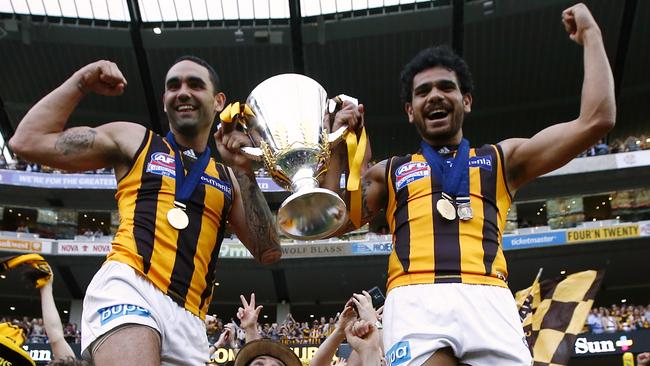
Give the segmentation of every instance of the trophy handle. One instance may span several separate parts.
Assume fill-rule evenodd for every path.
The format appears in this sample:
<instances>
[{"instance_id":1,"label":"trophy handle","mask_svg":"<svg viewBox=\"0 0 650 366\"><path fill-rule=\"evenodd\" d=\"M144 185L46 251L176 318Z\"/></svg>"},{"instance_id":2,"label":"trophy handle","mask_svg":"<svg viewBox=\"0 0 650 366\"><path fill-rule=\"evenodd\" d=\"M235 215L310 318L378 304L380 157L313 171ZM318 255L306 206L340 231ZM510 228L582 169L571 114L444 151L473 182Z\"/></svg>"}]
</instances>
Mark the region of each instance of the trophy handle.
<instances>
[{"instance_id":1,"label":"trophy handle","mask_svg":"<svg viewBox=\"0 0 650 366\"><path fill-rule=\"evenodd\" d=\"M240 149L241 153L245 155L248 159L256 161L262 161L263 159L263 151L261 148L253 147L243 147L241 148Z\"/></svg>"},{"instance_id":2,"label":"trophy handle","mask_svg":"<svg viewBox=\"0 0 650 366\"><path fill-rule=\"evenodd\" d=\"M344 139L347 135L348 131L349 131L347 126L343 126L338 129L332 133L328 134L328 142L331 148L335 147L339 143L344 140Z\"/></svg>"},{"instance_id":3,"label":"trophy handle","mask_svg":"<svg viewBox=\"0 0 650 366\"><path fill-rule=\"evenodd\" d=\"M328 109L329 113L336 113L341 107L344 101L347 101L357 105L359 104L358 99L344 94L340 94L340 95L328 100ZM331 148L335 147L338 143L345 139L349 130L347 126L343 126L328 135L328 141Z\"/></svg>"}]
</instances>

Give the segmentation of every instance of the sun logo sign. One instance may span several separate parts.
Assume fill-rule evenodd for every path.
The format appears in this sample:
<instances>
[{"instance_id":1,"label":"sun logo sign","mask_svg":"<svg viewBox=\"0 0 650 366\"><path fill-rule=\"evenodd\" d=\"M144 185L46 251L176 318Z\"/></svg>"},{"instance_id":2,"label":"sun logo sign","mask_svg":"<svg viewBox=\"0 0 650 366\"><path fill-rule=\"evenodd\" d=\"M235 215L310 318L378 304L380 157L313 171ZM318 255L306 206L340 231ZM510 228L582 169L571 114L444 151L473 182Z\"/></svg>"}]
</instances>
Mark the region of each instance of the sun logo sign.
<instances>
[{"instance_id":1,"label":"sun logo sign","mask_svg":"<svg viewBox=\"0 0 650 366\"><path fill-rule=\"evenodd\" d=\"M621 348L622 351L627 351L633 344L633 340L631 339L627 339L627 337L625 336L621 336L619 340L616 341L616 346Z\"/></svg>"}]
</instances>

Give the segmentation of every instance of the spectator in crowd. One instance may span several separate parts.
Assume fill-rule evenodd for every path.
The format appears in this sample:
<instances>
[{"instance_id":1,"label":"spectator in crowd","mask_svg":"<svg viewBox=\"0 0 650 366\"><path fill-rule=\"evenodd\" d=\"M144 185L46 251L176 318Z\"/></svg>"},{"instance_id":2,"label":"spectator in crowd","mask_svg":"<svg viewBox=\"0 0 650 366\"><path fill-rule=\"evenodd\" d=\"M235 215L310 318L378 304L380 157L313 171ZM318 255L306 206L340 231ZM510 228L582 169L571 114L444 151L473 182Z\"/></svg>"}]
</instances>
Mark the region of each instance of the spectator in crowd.
<instances>
[{"instance_id":1,"label":"spectator in crowd","mask_svg":"<svg viewBox=\"0 0 650 366\"><path fill-rule=\"evenodd\" d=\"M650 366L650 352L645 352L638 354L637 357L636 362L637 360L637 366Z\"/></svg>"},{"instance_id":2,"label":"spectator in crowd","mask_svg":"<svg viewBox=\"0 0 650 366\"><path fill-rule=\"evenodd\" d=\"M288 347L274 341L263 339L257 339L246 344L238 353L235 360L235 366L303 366L297 355Z\"/></svg>"},{"instance_id":3,"label":"spectator in crowd","mask_svg":"<svg viewBox=\"0 0 650 366\"><path fill-rule=\"evenodd\" d=\"M597 155L605 155L610 153L610 150L608 145L604 143L604 139L600 139L596 145L594 147L594 154Z\"/></svg>"},{"instance_id":4,"label":"spectator in crowd","mask_svg":"<svg viewBox=\"0 0 650 366\"><path fill-rule=\"evenodd\" d=\"M208 344L214 344L220 337L223 330L223 325L220 319L217 318L216 315L211 315L207 314L204 321L206 326L206 332L208 339Z\"/></svg>"},{"instance_id":5,"label":"spectator in crowd","mask_svg":"<svg viewBox=\"0 0 650 366\"><path fill-rule=\"evenodd\" d=\"M44 286L40 288L42 313L43 318L42 320L50 345L52 352L52 362L48 365L53 366L88 366L89 364L81 360L77 360L73 351L70 345L70 338L66 338L53 295L53 282L54 276L52 275L49 280ZM73 342L77 339L75 331Z\"/></svg>"},{"instance_id":6,"label":"spectator in crowd","mask_svg":"<svg viewBox=\"0 0 650 366\"><path fill-rule=\"evenodd\" d=\"M29 233L30 231L28 226L24 223L20 223L16 229L16 232L23 233Z\"/></svg>"},{"instance_id":7,"label":"spectator in crowd","mask_svg":"<svg viewBox=\"0 0 650 366\"><path fill-rule=\"evenodd\" d=\"M377 328L372 325L374 324L362 319L348 325L345 330L345 335L348 342L354 351L358 354L359 360L359 365L368 366L379 366L387 364L383 358L383 353L381 345L381 336Z\"/></svg>"},{"instance_id":8,"label":"spectator in crowd","mask_svg":"<svg viewBox=\"0 0 650 366\"><path fill-rule=\"evenodd\" d=\"M630 152L637 151L641 150L640 141L637 137L633 136L629 136L625 141L624 143L625 147L625 152Z\"/></svg>"},{"instance_id":9,"label":"spectator in crowd","mask_svg":"<svg viewBox=\"0 0 650 366\"><path fill-rule=\"evenodd\" d=\"M21 347L27 339L28 329L25 328L20 324L5 322L7 323L0 323L0 365L5 366L9 366L13 365L20 366L32 366L35 364L28 353Z\"/></svg>"},{"instance_id":10,"label":"spectator in crowd","mask_svg":"<svg viewBox=\"0 0 650 366\"><path fill-rule=\"evenodd\" d=\"M372 306L372 300L370 295L367 291L363 291L361 295L354 293L341 312L338 320L330 336L326 338L312 358L310 366L329 366L337 349L346 337L346 329L358 320L364 321L365 323L370 324L374 327L379 339L381 338L381 326L382 308L375 310ZM364 366L363 360L354 350L347 359L347 365L352 366ZM380 358L384 356L381 345L379 351Z\"/></svg>"},{"instance_id":11,"label":"spectator in crowd","mask_svg":"<svg viewBox=\"0 0 650 366\"><path fill-rule=\"evenodd\" d=\"M591 311L588 316L587 321L588 328L590 332L597 334L603 333L604 329L600 314L599 313L600 309L596 308L592 308Z\"/></svg>"},{"instance_id":12,"label":"spectator in crowd","mask_svg":"<svg viewBox=\"0 0 650 366\"><path fill-rule=\"evenodd\" d=\"M31 322L31 328L30 332L29 341L33 343L44 343L47 341L47 337L45 331L42 318L34 318Z\"/></svg>"},{"instance_id":13,"label":"spectator in crowd","mask_svg":"<svg viewBox=\"0 0 650 366\"><path fill-rule=\"evenodd\" d=\"M255 340L260 339L261 335L258 330L258 324L257 322L259 314L263 307L262 304L256 307L255 294L252 293L249 301L242 295L239 296L242 303L242 306L238 308L237 317L240 321L240 326L245 335L245 343Z\"/></svg>"},{"instance_id":14,"label":"spectator in crowd","mask_svg":"<svg viewBox=\"0 0 650 366\"><path fill-rule=\"evenodd\" d=\"M617 138L613 140L610 146L610 152L613 153L620 153L625 152L625 145L622 140Z\"/></svg>"},{"instance_id":15,"label":"spectator in crowd","mask_svg":"<svg viewBox=\"0 0 650 366\"><path fill-rule=\"evenodd\" d=\"M211 344L208 351L209 359L214 359L214 353L220 348L227 348L235 350L239 350L241 347L236 337L236 332L234 329L234 323L229 323L224 326L224 330L220 333L219 337L215 342Z\"/></svg>"},{"instance_id":16,"label":"spectator in crowd","mask_svg":"<svg viewBox=\"0 0 650 366\"><path fill-rule=\"evenodd\" d=\"M612 333L618 331L619 328L620 330L620 323L619 323L617 318L611 313L616 313L616 308L611 311L609 309L605 309L602 318L604 332L608 333Z\"/></svg>"},{"instance_id":17,"label":"spectator in crowd","mask_svg":"<svg viewBox=\"0 0 650 366\"><path fill-rule=\"evenodd\" d=\"M94 234L92 230L89 228L85 228L87 229L83 229L83 236L87 237L88 238L92 238Z\"/></svg>"}]
</instances>

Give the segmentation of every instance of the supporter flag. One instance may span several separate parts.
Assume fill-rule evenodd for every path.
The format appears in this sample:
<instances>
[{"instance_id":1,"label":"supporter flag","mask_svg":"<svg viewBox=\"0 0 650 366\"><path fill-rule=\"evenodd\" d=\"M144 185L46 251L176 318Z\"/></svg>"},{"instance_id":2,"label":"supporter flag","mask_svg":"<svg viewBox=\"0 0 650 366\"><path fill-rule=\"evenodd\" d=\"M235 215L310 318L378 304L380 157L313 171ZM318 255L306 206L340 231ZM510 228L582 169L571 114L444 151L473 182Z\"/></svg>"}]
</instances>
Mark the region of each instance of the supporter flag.
<instances>
[{"instance_id":1,"label":"supporter flag","mask_svg":"<svg viewBox=\"0 0 650 366\"><path fill-rule=\"evenodd\" d=\"M582 331L585 322L603 278L604 271L589 270L562 277L539 282L537 278L531 287L517 292L515 296L522 320L525 336L533 357L533 366L561 366L567 364L571 356L577 334Z\"/></svg>"},{"instance_id":2,"label":"supporter flag","mask_svg":"<svg viewBox=\"0 0 650 366\"><path fill-rule=\"evenodd\" d=\"M0 323L0 365L15 366L35 366L35 362L30 357L28 353L21 347L24 343L26 339L25 332L20 326L14 324L8 323Z\"/></svg>"},{"instance_id":3,"label":"supporter flag","mask_svg":"<svg viewBox=\"0 0 650 366\"><path fill-rule=\"evenodd\" d=\"M0 258L0 273L14 269L22 265L26 265L27 269L23 273L24 276L34 287L38 288L42 287L47 283L48 283L52 275L51 268L42 256L38 254L26 254L22 255Z\"/></svg>"}]
</instances>

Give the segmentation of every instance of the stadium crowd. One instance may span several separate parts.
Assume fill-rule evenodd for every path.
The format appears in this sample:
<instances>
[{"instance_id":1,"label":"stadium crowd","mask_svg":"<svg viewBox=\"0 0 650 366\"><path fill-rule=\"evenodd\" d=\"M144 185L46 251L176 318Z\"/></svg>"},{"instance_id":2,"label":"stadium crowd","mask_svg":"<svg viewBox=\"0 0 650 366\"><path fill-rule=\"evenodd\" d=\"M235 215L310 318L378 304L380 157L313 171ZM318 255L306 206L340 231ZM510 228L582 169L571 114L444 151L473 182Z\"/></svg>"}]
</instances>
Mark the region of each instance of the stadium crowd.
<instances>
[{"instance_id":1,"label":"stadium crowd","mask_svg":"<svg viewBox=\"0 0 650 366\"><path fill-rule=\"evenodd\" d=\"M314 345L320 344L335 330L336 318L323 316L309 321L296 321L290 313L282 322L266 322L257 324L257 332L260 338L268 339L289 345L307 344ZM584 331L597 334L650 329L650 305L613 304L608 307L593 307L586 321ZM231 332L234 336L223 348L240 349L245 343L245 330L232 317L228 323L216 315L207 315L206 320L206 330L210 344L216 343L223 333L227 331ZM9 322L20 326L28 336L28 343L48 343L48 338L44 327L42 318L32 318L25 316L20 318L5 316L0 319L0 323ZM64 323L63 328L64 337L70 343L80 343L80 329L76 323Z\"/></svg>"},{"instance_id":2,"label":"stadium crowd","mask_svg":"<svg viewBox=\"0 0 650 366\"><path fill-rule=\"evenodd\" d=\"M44 324L43 318L33 318L26 316L19 318L6 316L8 317L0 317L0 323L8 322L18 326L22 329L27 337L27 343L49 343L48 336ZM75 323L65 323L63 326L63 332L65 340L69 343L80 343L80 327Z\"/></svg>"},{"instance_id":3,"label":"stadium crowd","mask_svg":"<svg viewBox=\"0 0 650 366\"><path fill-rule=\"evenodd\" d=\"M603 333L611 333L621 331L625 332L637 330L650 329L650 305L645 306L639 305L629 305L625 304L619 305L615 304L609 307L593 307L586 321L586 330L592 333L598 334Z\"/></svg>"},{"instance_id":4,"label":"stadium crowd","mask_svg":"<svg viewBox=\"0 0 650 366\"><path fill-rule=\"evenodd\" d=\"M318 319L314 319L311 323L306 321L302 322L296 321L290 313L286 318L280 323L261 323L257 325L257 332L260 338L268 339L280 342L287 345L304 344L319 344L333 332L335 327L335 317L330 317L328 321L325 316ZM236 336L232 343L228 345L232 348L238 348L244 344L244 330L231 318L230 323L225 323L222 319L215 316L208 316L206 319L206 328L209 341L212 345L216 342L226 329L233 332Z\"/></svg>"}]
</instances>

